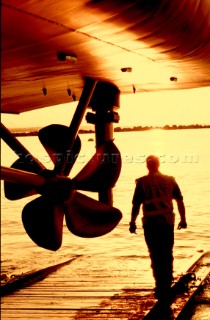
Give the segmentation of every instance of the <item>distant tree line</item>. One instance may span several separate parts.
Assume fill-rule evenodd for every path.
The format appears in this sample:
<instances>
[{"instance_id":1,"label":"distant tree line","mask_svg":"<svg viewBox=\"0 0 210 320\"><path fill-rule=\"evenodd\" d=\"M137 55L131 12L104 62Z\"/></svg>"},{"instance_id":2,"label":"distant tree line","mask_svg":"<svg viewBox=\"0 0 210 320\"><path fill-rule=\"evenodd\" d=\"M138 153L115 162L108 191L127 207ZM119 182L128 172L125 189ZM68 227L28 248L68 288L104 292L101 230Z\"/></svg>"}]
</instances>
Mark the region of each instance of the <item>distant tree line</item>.
<instances>
[{"instance_id":1,"label":"distant tree line","mask_svg":"<svg viewBox=\"0 0 210 320\"><path fill-rule=\"evenodd\" d=\"M155 129L171 130L190 129L201 129L210 128L210 125L202 125L196 124L194 125L166 125L162 127L160 126L143 126L123 127L115 127L114 130L116 132L120 132L139 131L143 131ZM18 131L16 132L14 128L12 131L12 133L16 136L34 136L38 135L38 130L33 130L33 129L25 131ZM88 129L90 130L84 129L80 129L79 132L81 134L94 133L95 131L96 130Z\"/></svg>"},{"instance_id":2,"label":"distant tree line","mask_svg":"<svg viewBox=\"0 0 210 320\"><path fill-rule=\"evenodd\" d=\"M160 126L143 126L125 127L117 127L113 130L116 132L129 131L143 131L155 129L172 130L189 129L197 129L210 128L210 125L202 125L197 124L193 125L166 125L162 127Z\"/></svg>"}]
</instances>

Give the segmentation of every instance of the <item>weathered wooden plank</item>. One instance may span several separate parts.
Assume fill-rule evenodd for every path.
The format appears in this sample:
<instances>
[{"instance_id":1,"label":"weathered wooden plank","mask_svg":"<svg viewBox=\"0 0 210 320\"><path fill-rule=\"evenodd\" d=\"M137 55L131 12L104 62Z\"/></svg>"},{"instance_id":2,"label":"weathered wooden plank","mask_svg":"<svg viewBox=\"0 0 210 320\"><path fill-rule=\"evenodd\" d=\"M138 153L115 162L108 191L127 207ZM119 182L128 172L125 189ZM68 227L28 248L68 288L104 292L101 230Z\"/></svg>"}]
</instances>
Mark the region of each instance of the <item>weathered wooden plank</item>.
<instances>
[{"instance_id":1,"label":"weathered wooden plank","mask_svg":"<svg viewBox=\"0 0 210 320\"><path fill-rule=\"evenodd\" d=\"M33 311L33 309L30 313L30 310L28 314L28 319L35 319L33 320L40 319L47 319L49 318L53 320L68 320L73 318L76 320L89 319L87 320L98 319L103 319L107 320L116 319L127 320L129 316L132 316L131 312L126 312L122 310L101 310L97 315L97 311L93 316L93 312L89 310L83 310L83 314L81 314L77 315L75 310L64 310L66 311L54 310L49 312L48 310L39 310ZM19 311L18 309L16 313L17 314L13 314L9 313L8 314L2 313L2 319L24 319L25 315L23 310Z\"/></svg>"},{"instance_id":2,"label":"weathered wooden plank","mask_svg":"<svg viewBox=\"0 0 210 320\"><path fill-rule=\"evenodd\" d=\"M42 280L46 278L48 275L69 264L77 258L75 257L76 258L71 258L70 260L51 266L37 271L33 271L13 278L4 285L1 285L0 291L1 295L2 296L6 294L8 294L13 291L23 287Z\"/></svg>"},{"instance_id":3,"label":"weathered wooden plank","mask_svg":"<svg viewBox=\"0 0 210 320\"><path fill-rule=\"evenodd\" d=\"M210 305L200 305L196 307L196 313L192 315L191 320L209 320L210 316Z\"/></svg>"}]
</instances>

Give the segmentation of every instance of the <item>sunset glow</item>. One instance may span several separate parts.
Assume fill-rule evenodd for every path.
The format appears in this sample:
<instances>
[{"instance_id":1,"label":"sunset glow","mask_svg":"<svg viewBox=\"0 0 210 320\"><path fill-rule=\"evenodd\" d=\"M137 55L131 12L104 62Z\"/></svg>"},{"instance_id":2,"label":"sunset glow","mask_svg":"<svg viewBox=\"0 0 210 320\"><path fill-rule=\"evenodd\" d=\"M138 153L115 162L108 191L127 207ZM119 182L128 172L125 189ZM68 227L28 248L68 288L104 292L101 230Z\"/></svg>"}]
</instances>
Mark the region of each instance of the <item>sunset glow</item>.
<instances>
[{"instance_id":1,"label":"sunset glow","mask_svg":"<svg viewBox=\"0 0 210 320\"><path fill-rule=\"evenodd\" d=\"M170 91L150 93L148 92L136 94L121 95L121 105L118 111L120 118L119 126L124 127L126 126L131 127L136 125L149 126L160 126L177 124L175 125L206 124L210 124L210 110L209 106L210 96L210 87L203 88L176 91ZM53 123L59 123L69 126L76 107L78 102L68 103L52 107L26 112L19 115L10 115L2 114L2 121L8 128L37 127L41 127ZM82 124L83 126L87 125L85 118Z\"/></svg>"}]
</instances>

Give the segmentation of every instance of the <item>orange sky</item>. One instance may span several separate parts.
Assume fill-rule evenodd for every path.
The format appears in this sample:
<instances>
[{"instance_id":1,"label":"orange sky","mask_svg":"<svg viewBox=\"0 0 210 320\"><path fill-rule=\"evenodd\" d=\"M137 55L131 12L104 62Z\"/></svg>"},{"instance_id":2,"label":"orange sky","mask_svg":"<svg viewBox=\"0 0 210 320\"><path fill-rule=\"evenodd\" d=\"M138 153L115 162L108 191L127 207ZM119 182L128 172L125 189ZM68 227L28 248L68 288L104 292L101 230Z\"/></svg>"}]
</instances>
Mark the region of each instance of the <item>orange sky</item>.
<instances>
[{"instance_id":1,"label":"orange sky","mask_svg":"<svg viewBox=\"0 0 210 320\"><path fill-rule=\"evenodd\" d=\"M183 90L179 91L170 91L151 93L144 93L125 95L121 95L121 106L118 110L120 117L120 121L118 126L133 126L140 125L159 126L177 124L210 124L210 87L206 87L204 88ZM69 126L77 104L78 102L72 103L52 107L23 113L19 115L10 115L2 114L1 119L2 123L9 128L36 127L42 127L54 123L59 123ZM82 125L86 125L85 118Z\"/></svg>"}]
</instances>

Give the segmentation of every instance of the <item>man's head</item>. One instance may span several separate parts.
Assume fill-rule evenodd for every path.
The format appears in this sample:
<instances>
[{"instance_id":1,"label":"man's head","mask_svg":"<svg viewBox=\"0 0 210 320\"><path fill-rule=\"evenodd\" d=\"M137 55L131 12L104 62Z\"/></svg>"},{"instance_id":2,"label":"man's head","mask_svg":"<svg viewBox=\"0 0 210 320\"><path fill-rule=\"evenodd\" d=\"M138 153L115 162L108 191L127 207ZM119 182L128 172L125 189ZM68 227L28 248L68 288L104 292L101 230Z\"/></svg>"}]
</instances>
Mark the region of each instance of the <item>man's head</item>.
<instances>
[{"instance_id":1,"label":"man's head","mask_svg":"<svg viewBox=\"0 0 210 320\"><path fill-rule=\"evenodd\" d=\"M146 162L147 167L150 173L151 172L157 172L159 168L160 164L159 158L158 157L154 155L151 155L147 157Z\"/></svg>"}]
</instances>

